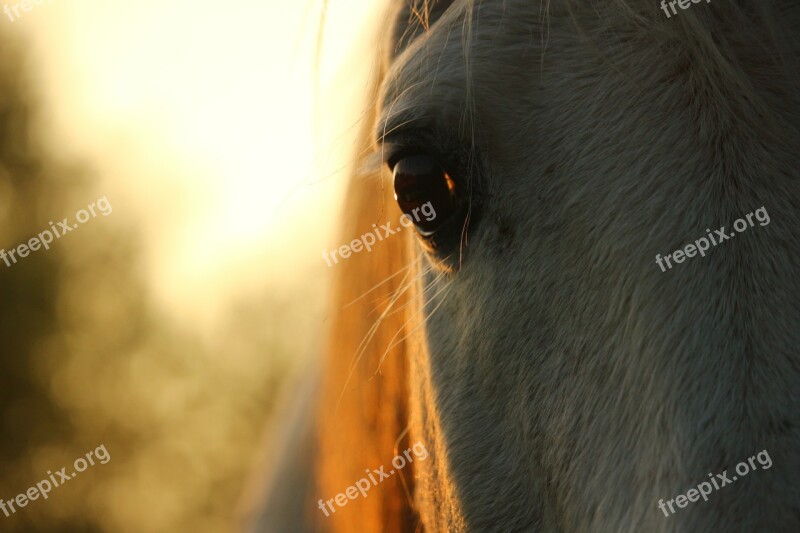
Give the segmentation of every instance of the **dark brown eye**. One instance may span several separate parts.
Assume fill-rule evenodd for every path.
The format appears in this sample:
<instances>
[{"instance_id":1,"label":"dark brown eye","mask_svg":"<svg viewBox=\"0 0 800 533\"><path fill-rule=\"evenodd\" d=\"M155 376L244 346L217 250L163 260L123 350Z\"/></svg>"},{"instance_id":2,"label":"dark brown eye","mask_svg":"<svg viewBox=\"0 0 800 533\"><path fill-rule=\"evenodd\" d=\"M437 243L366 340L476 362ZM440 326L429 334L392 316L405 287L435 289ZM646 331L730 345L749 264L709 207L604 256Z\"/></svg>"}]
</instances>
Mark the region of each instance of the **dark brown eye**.
<instances>
[{"instance_id":1,"label":"dark brown eye","mask_svg":"<svg viewBox=\"0 0 800 533\"><path fill-rule=\"evenodd\" d=\"M458 210L458 191L454 181L440 163L432 156L425 154L417 154L403 157L397 160L393 167L395 198L404 214L411 219L422 234L430 234L435 231Z\"/></svg>"}]
</instances>

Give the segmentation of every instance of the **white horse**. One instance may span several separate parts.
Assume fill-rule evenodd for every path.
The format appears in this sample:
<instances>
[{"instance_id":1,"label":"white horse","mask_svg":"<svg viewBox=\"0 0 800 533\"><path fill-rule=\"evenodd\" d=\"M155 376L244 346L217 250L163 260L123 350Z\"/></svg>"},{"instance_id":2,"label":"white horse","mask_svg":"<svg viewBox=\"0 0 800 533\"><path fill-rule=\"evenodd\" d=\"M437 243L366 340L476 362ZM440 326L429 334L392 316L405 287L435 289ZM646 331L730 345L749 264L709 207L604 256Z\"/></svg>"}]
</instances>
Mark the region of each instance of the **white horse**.
<instances>
[{"instance_id":1,"label":"white horse","mask_svg":"<svg viewBox=\"0 0 800 533\"><path fill-rule=\"evenodd\" d=\"M390 172L355 179L350 185L344 243L380 223L431 200L438 218L339 265L330 350L324 368L312 469L316 482L307 497L308 528L340 531L576 531L800 531L800 244L793 233L800 227L800 87L797 64L800 1L667 2L668 16L656 0L541 1L537 0L442 0L398 5L378 89L373 145L394 174L395 203ZM430 455L325 517L317 507L413 442L423 441ZM654 259L764 206L772 223L754 227L663 273ZM774 464L712 491L706 498L664 513L660 506L724 472L735 477L734 466L765 449Z\"/></svg>"}]
</instances>

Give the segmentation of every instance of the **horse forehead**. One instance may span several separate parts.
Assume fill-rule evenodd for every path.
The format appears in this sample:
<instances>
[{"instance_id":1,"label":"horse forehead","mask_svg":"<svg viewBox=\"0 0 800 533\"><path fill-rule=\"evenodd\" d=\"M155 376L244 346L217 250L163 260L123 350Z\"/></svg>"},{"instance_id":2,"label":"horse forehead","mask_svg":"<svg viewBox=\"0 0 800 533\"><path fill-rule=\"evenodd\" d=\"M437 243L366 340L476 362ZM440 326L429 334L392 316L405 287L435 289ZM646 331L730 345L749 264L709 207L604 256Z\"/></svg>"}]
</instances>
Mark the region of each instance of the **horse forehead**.
<instances>
[{"instance_id":1,"label":"horse forehead","mask_svg":"<svg viewBox=\"0 0 800 533\"><path fill-rule=\"evenodd\" d=\"M385 133L402 124L433 114L442 119L457 118L464 112L468 93L474 96L508 80L507 62L503 61L506 49L519 48L519 41L527 42L531 29L531 14L536 11L535 2L521 0L487 1L480 2L463 0L454 3L429 30L421 34L394 59L382 86L379 117L375 137L381 141ZM506 93L506 98L514 97L514 91ZM397 24L404 24L401 18Z\"/></svg>"}]
</instances>

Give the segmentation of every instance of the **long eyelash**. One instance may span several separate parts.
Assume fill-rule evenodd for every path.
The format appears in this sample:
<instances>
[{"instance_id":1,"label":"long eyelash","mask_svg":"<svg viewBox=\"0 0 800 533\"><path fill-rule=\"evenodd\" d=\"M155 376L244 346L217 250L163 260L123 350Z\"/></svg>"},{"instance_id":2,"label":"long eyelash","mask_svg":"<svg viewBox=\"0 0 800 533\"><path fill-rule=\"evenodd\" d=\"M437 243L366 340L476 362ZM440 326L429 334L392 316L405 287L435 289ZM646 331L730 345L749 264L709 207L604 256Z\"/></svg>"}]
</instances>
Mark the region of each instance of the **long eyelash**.
<instances>
[{"instance_id":1,"label":"long eyelash","mask_svg":"<svg viewBox=\"0 0 800 533\"><path fill-rule=\"evenodd\" d=\"M356 352L351 360L351 368L346 379L336 405L335 412L337 412L342 398L357 366L364 354L369 343L375 336L379 327L394 305L405 292L414 284L405 282L412 270L405 267L403 270L408 270L402 280L399 288L395 292L389 305L381 314L362 340ZM421 259L421 256L411 262L412 264ZM420 275L424 275L426 272L424 269ZM415 276L414 280L418 279Z\"/></svg>"},{"instance_id":2,"label":"long eyelash","mask_svg":"<svg viewBox=\"0 0 800 533\"><path fill-rule=\"evenodd\" d=\"M390 280L414 266L418 262L421 260L421 255L407 265L388 277L374 285L374 286L364 293L341 308L342 310L347 308L359 301L367 295L385 283Z\"/></svg>"},{"instance_id":3,"label":"long eyelash","mask_svg":"<svg viewBox=\"0 0 800 533\"><path fill-rule=\"evenodd\" d=\"M423 312L424 305L401 326L389 342L389 345L384 352L381 357L374 375L378 374L383 363L392 348L398 345L411 336L423 324L421 323L396 342L394 342L397 337L409 323L415 319L419 313ZM445 284L432 295L428 301L432 301L440 294L451 289L451 285ZM440 272L437 276L423 291L423 295L425 290L429 289L441 279L446 276L446 272ZM434 315L446 298L446 294L431 312L428 318ZM430 272L431 268L425 273Z\"/></svg>"}]
</instances>

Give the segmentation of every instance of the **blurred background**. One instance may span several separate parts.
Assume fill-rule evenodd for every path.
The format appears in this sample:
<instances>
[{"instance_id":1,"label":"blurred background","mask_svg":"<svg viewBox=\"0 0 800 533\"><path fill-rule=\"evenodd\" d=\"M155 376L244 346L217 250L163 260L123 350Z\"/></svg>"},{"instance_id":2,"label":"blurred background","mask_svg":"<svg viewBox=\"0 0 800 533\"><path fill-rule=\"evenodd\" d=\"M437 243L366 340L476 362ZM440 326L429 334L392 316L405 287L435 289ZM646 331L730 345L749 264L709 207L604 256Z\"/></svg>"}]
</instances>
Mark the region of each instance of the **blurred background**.
<instances>
[{"instance_id":1,"label":"blurred background","mask_svg":"<svg viewBox=\"0 0 800 533\"><path fill-rule=\"evenodd\" d=\"M239 530L242 496L259 472L258 458L280 430L280 400L318 358L325 330L326 294L331 273L320 252L337 246L338 207L352 161L373 62L371 39L384 2L357 0L238 0L229 4L202 0L55 0L0 18L0 249L10 250L105 195L114 211L90 221L9 267L0 261L0 498L7 501L103 444L112 460L95 466L8 518L0 513L0 531L218 532Z\"/></svg>"}]
</instances>

